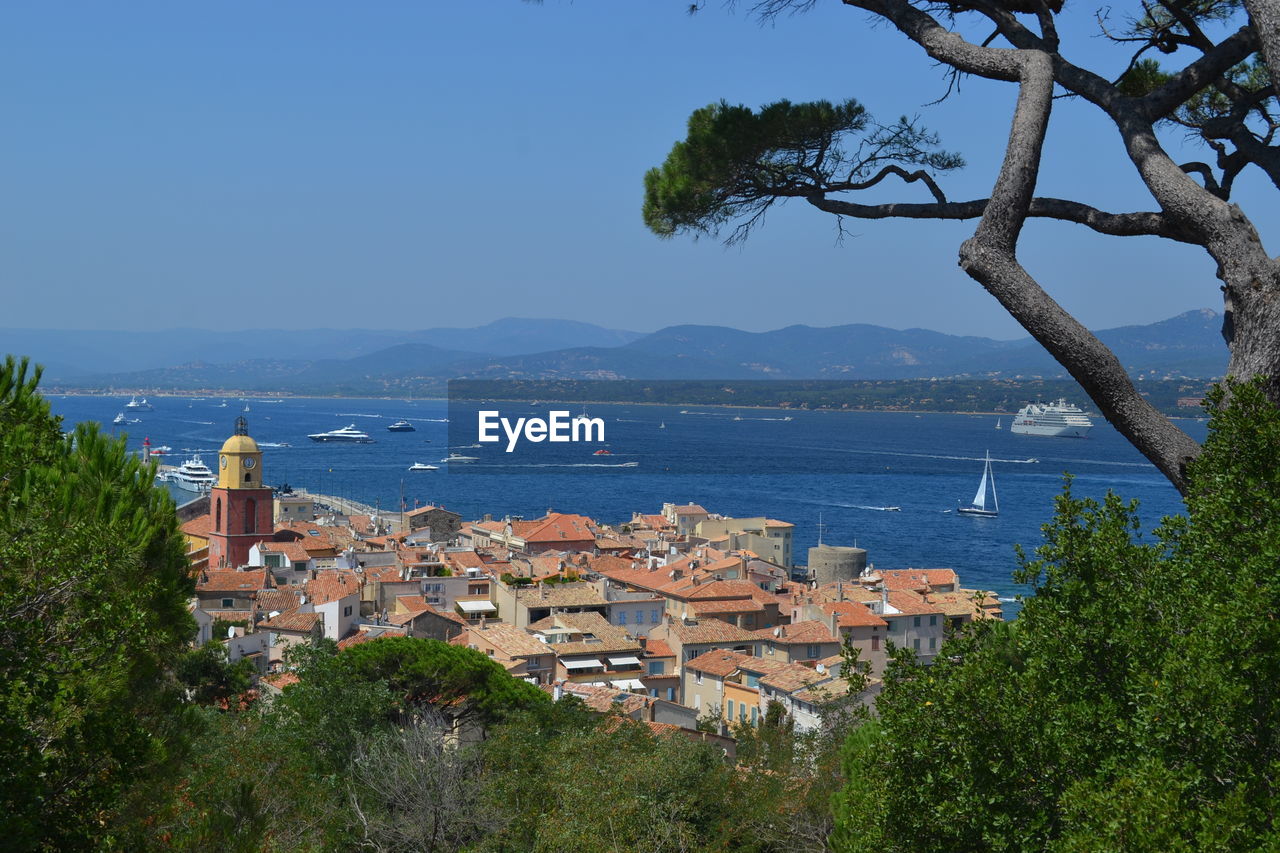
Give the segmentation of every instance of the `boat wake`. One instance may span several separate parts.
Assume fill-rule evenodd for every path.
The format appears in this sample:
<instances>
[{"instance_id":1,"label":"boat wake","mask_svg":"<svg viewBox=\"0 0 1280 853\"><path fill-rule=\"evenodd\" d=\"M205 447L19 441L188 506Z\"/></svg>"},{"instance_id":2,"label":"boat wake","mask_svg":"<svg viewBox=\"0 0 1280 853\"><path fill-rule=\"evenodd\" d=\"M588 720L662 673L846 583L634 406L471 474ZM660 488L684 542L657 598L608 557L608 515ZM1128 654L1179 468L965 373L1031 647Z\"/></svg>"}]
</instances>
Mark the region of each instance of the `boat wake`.
<instances>
[{"instance_id":1,"label":"boat wake","mask_svg":"<svg viewBox=\"0 0 1280 853\"><path fill-rule=\"evenodd\" d=\"M541 463L504 465L499 463L491 466L477 466L480 467L523 468L634 468L639 467L640 463L635 461L620 463Z\"/></svg>"},{"instance_id":2,"label":"boat wake","mask_svg":"<svg viewBox=\"0 0 1280 853\"><path fill-rule=\"evenodd\" d=\"M214 422L202 421L195 421L185 420L181 423L186 423L200 425L213 425Z\"/></svg>"},{"instance_id":3,"label":"boat wake","mask_svg":"<svg viewBox=\"0 0 1280 853\"><path fill-rule=\"evenodd\" d=\"M852 454L878 456L893 456L914 458L972 462L984 462L986 457L976 457L953 455L929 454L881 450L867 450L840 448L795 447L794 449L809 450L820 450L824 452L834 452ZM1038 464L1042 461L1034 456L1023 459L1009 459L992 457L991 461L1006 464Z\"/></svg>"},{"instance_id":4,"label":"boat wake","mask_svg":"<svg viewBox=\"0 0 1280 853\"><path fill-rule=\"evenodd\" d=\"M380 419L386 417L386 415L369 413L337 413L335 417L359 417Z\"/></svg>"}]
</instances>

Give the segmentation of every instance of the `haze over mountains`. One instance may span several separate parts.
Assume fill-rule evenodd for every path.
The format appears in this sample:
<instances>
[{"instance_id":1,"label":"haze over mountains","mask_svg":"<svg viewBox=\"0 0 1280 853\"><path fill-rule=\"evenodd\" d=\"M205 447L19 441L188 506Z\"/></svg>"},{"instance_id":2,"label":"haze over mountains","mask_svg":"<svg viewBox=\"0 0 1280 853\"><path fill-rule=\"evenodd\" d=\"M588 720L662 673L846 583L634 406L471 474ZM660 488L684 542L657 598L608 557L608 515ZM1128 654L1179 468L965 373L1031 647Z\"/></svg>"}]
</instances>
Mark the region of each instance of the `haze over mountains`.
<instances>
[{"instance_id":1,"label":"haze over mountains","mask_svg":"<svg viewBox=\"0 0 1280 853\"><path fill-rule=\"evenodd\" d=\"M0 330L0 351L28 355L45 366L45 387L168 390L225 389L303 393L410 393L442 388L447 378L629 379L905 379L939 377L1058 377L1066 374L1031 338L1009 341L950 335L919 329L897 330L861 324L819 328L799 325L757 334L719 326L680 325L645 334L561 320L505 319L472 329L251 331L217 333L190 329L125 332L34 330ZM1208 378L1222 375L1229 355L1220 335L1220 316L1205 308L1150 325L1122 327L1098 332L1132 374Z\"/></svg>"}]
</instances>

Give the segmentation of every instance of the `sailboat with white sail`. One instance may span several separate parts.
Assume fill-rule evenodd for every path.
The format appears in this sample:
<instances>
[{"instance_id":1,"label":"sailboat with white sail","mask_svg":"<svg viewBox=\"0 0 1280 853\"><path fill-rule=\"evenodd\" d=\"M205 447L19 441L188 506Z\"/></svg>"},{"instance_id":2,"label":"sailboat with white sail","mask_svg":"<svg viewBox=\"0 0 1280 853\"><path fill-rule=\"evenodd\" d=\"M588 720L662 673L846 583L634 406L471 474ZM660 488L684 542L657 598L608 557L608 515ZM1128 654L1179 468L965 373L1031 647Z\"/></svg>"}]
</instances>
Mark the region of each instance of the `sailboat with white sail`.
<instances>
[{"instance_id":1,"label":"sailboat with white sail","mask_svg":"<svg viewBox=\"0 0 1280 853\"><path fill-rule=\"evenodd\" d=\"M981 517L998 517L999 509L989 451L987 450L983 472L977 491L971 505L967 507L958 507L956 511L960 514ZM987 497L988 483L990 483L991 503L991 508L988 508Z\"/></svg>"}]
</instances>

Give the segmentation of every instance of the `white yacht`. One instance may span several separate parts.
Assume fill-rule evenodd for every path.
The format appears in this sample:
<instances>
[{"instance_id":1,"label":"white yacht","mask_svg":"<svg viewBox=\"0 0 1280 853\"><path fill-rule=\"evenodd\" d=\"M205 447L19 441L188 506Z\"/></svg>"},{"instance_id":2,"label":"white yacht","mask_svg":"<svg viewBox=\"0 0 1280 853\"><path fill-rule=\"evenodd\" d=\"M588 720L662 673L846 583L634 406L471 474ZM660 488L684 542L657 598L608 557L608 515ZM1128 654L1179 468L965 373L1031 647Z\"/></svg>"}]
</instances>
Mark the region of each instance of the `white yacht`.
<instances>
[{"instance_id":1,"label":"white yacht","mask_svg":"<svg viewBox=\"0 0 1280 853\"><path fill-rule=\"evenodd\" d=\"M318 442L372 443L373 439L366 433L356 429L355 424L351 424L347 427L326 432L307 435L312 440Z\"/></svg>"},{"instance_id":2,"label":"white yacht","mask_svg":"<svg viewBox=\"0 0 1280 853\"><path fill-rule=\"evenodd\" d=\"M449 455L440 461L446 463L468 463L478 461L480 457L468 456L456 453L450 453Z\"/></svg>"},{"instance_id":3,"label":"white yacht","mask_svg":"<svg viewBox=\"0 0 1280 853\"><path fill-rule=\"evenodd\" d=\"M129 402L125 405L125 409L136 411L150 411L154 409L144 396L140 400L134 395Z\"/></svg>"},{"instance_id":4,"label":"white yacht","mask_svg":"<svg viewBox=\"0 0 1280 853\"><path fill-rule=\"evenodd\" d=\"M1080 408L1067 402L1063 398L1054 403L1032 403L1022 408L1015 417L1010 427L1010 432L1016 434L1056 437L1086 437L1093 424Z\"/></svg>"},{"instance_id":5,"label":"white yacht","mask_svg":"<svg viewBox=\"0 0 1280 853\"><path fill-rule=\"evenodd\" d=\"M180 466L169 472L166 479L184 490L200 493L207 492L217 481L217 477L205 464L199 455L194 455Z\"/></svg>"},{"instance_id":6,"label":"white yacht","mask_svg":"<svg viewBox=\"0 0 1280 853\"><path fill-rule=\"evenodd\" d=\"M439 470L439 466L435 465L416 462L407 469L410 471L422 471Z\"/></svg>"},{"instance_id":7,"label":"white yacht","mask_svg":"<svg viewBox=\"0 0 1280 853\"><path fill-rule=\"evenodd\" d=\"M112 422L113 424L118 425L122 425L127 423L127 419L123 412L119 412L115 417Z\"/></svg>"}]
</instances>

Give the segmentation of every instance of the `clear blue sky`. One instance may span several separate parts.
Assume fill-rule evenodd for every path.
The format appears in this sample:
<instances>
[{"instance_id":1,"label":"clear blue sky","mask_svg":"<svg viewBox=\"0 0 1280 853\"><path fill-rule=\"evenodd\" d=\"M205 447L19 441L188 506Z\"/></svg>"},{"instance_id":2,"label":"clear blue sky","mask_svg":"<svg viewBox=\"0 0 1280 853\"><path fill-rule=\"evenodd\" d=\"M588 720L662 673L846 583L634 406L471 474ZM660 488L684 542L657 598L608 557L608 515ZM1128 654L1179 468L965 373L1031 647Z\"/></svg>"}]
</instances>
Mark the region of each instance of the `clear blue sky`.
<instances>
[{"instance_id":1,"label":"clear blue sky","mask_svg":"<svg viewBox=\"0 0 1280 853\"><path fill-rule=\"evenodd\" d=\"M1010 338L1022 332L955 264L956 249L973 224L849 222L853 236L838 246L834 219L797 203L778 211L744 246L727 249L713 241L659 240L644 229L639 213L643 172L661 162L693 109L722 98L755 106L775 99L858 98L880 118L916 112L971 164L944 184L953 199L987 195L1007 131L1013 88L972 80L942 105L925 107L946 89L942 74L902 37L833 2L768 26L715 5L690 18L679 0L400 2L132 2L124 3L9 3L0 8L0 272L6 307L0 327L133 329L215 325L220 304L252 303L227 322L235 328L472 326L505 316L557 317L646 332L676 322L723 324L751 330L860 322ZM1093 328L1155 321L1194 307L1221 307L1212 265L1202 252L1158 241L1105 239L1070 225L1034 224L1024 242L1024 260L1058 298ZM1150 203L1119 154L1114 132L1079 105L1059 101L1041 190L1117 209L1149 209ZM1069 10L1076 57L1100 50L1091 6ZM927 200L916 186L892 188L897 199Z\"/></svg>"}]
</instances>

